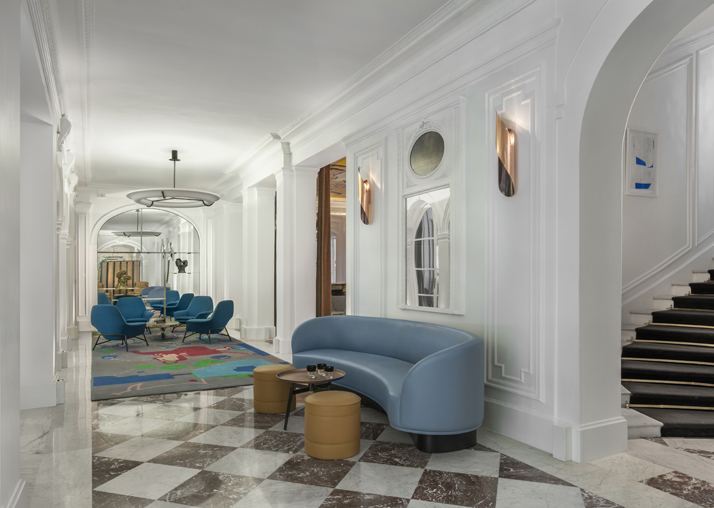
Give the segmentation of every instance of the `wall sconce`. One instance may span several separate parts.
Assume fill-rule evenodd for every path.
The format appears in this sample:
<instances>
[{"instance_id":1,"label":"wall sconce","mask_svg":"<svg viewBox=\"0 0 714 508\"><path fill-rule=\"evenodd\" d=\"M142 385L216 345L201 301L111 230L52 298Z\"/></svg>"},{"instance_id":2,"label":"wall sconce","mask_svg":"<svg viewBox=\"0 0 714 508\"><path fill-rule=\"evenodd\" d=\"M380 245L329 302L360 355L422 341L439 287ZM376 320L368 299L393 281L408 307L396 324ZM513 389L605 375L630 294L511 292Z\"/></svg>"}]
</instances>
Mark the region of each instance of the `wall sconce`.
<instances>
[{"instance_id":1,"label":"wall sconce","mask_svg":"<svg viewBox=\"0 0 714 508\"><path fill-rule=\"evenodd\" d=\"M371 206L371 192L369 179L363 180L358 168L358 198L360 203L361 211L360 216L362 221L365 225L369 225L372 221Z\"/></svg>"},{"instance_id":2,"label":"wall sconce","mask_svg":"<svg viewBox=\"0 0 714 508\"><path fill-rule=\"evenodd\" d=\"M496 114L496 146L498 158L498 183L500 192L507 197L511 197L516 194L517 186L517 169L516 152L515 148L516 144L516 137L514 132L507 128L500 115Z\"/></svg>"}]
</instances>

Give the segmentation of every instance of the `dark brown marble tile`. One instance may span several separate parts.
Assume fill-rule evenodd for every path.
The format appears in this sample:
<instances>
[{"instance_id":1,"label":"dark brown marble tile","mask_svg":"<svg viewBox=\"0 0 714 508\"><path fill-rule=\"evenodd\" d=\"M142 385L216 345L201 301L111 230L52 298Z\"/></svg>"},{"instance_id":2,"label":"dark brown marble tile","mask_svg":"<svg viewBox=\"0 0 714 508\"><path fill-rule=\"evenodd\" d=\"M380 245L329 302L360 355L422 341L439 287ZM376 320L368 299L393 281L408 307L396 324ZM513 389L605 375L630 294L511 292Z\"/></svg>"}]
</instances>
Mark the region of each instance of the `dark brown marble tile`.
<instances>
[{"instance_id":1,"label":"dark brown marble tile","mask_svg":"<svg viewBox=\"0 0 714 508\"><path fill-rule=\"evenodd\" d=\"M161 501L204 508L219 508L230 507L239 501L262 482L262 479L206 471L202 471L160 498Z\"/></svg>"},{"instance_id":2,"label":"dark brown marble tile","mask_svg":"<svg viewBox=\"0 0 714 508\"><path fill-rule=\"evenodd\" d=\"M255 449L259 450L294 454L299 452L304 446L304 436L301 434L288 432L266 431L240 447L242 448Z\"/></svg>"},{"instance_id":3,"label":"dark brown marble tile","mask_svg":"<svg viewBox=\"0 0 714 508\"><path fill-rule=\"evenodd\" d=\"M219 402L208 407L211 409L216 409L236 411L247 411L253 408L253 400L245 398L227 398Z\"/></svg>"},{"instance_id":4,"label":"dark brown marble tile","mask_svg":"<svg viewBox=\"0 0 714 508\"><path fill-rule=\"evenodd\" d=\"M461 506L484 508L495 508L497 495L498 478L492 477L487 477L458 473L429 470L425 470L411 498L436 503L450 504Z\"/></svg>"},{"instance_id":5,"label":"dark brown marble tile","mask_svg":"<svg viewBox=\"0 0 714 508\"><path fill-rule=\"evenodd\" d=\"M704 450L688 449L683 449L683 451L710 459L714 460L714 452Z\"/></svg>"},{"instance_id":6,"label":"dark brown marble tile","mask_svg":"<svg viewBox=\"0 0 714 508\"><path fill-rule=\"evenodd\" d=\"M202 434L215 426L211 425L190 422L172 421L156 429L143 433L144 437L158 438L181 441L187 441Z\"/></svg>"},{"instance_id":7,"label":"dark brown marble tile","mask_svg":"<svg viewBox=\"0 0 714 508\"><path fill-rule=\"evenodd\" d=\"M101 457L93 457L92 470L92 488L95 488L142 464L144 462L126 460Z\"/></svg>"},{"instance_id":8,"label":"dark brown marble tile","mask_svg":"<svg viewBox=\"0 0 714 508\"><path fill-rule=\"evenodd\" d=\"M567 482L536 468L505 455L501 454L499 477L518 480L567 486L574 486Z\"/></svg>"},{"instance_id":9,"label":"dark brown marble tile","mask_svg":"<svg viewBox=\"0 0 714 508\"><path fill-rule=\"evenodd\" d=\"M174 405L164 404L160 406L149 410L141 414L145 418L159 419L174 420L191 414L199 410L199 408L180 405Z\"/></svg>"},{"instance_id":10,"label":"dark brown marble tile","mask_svg":"<svg viewBox=\"0 0 714 508\"><path fill-rule=\"evenodd\" d=\"M368 462L389 465L419 468L425 468L432 454L425 453L420 451L412 444L375 441L360 459L361 462Z\"/></svg>"},{"instance_id":11,"label":"dark brown marble tile","mask_svg":"<svg viewBox=\"0 0 714 508\"><path fill-rule=\"evenodd\" d=\"M618 504L596 495L581 488L581 493L583 500L585 508L625 508Z\"/></svg>"},{"instance_id":12,"label":"dark brown marble tile","mask_svg":"<svg viewBox=\"0 0 714 508\"><path fill-rule=\"evenodd\" d=\"M664 446L668 446L668 444L660 437L656 437L652 438L644 438L644 439L660 444Z\"/></svg>"},{"instance_id":13,"label":"dark brown marble tile","mask_svg":"<svg viewBox=\"0 0 714 508\"><path fill-rule=\"evenodd\" d=\"M92 437L92 453L94 454L99 453L116 445L120 444L133 438L134 436L104 433L100 432L93 432Z\"/></svg>"},{"instance_id":14,"label":"dark brown marble tile","mask_svg":"<svg viewBox=\"0 0 714 508\"><path fill-rule=\"evenodd\" d=\"M471 450L480 451L499 453L494 450L483 445L478 443L472 447L471 446Z\"/></svg>"},{"instance_id":15,"label":"dark brown marble tile","mask_svg":"<svg viewBox=\"0 0 714 508\"><path fill-rule=\"evenodd\" d=\"M369 440L376 440L388 426L387 424L365 422L361 422L360 439Z\"/></svg>"},{"instance_id":16,"label":"dark brown marble tile","mask_svg":"<svg viewBox=\"0 0 714 508\"><path fill-rule=\"evenodd\" d=\"M96 412L92 412L92 431L101 430L101 426L120 421L126 418L125 416L112 415L108 414L101 414Z\"/></svg>"},{"instance_id":17,"label":"dark brown marble tile","mask_svg":"<svg viewBox=\"0 0 714 508\"><path fill-rule=\"evenodd\" d=\"M296 411L292 413L293 416L304 417L305 415L305 407L303 406L299 408L295 410Z\"/></svg>"},{"instance_id":18,"label":"dark brown marble tile","mask_svg":"<svg viewBox=\"0 0 714 508\"><path fill-rule=\"evenodd\" d=\"M336 489L325 500L319 508L406 508L409 503L409 499L357 492Z\"/></svg>"},{"instance_id":19,"label":"dark brown marble tile","mask_svg":"<svg viewBox=\"0 0 714 508\"><path fill-rule=\"evenodd\" d=\"M677 471L674 471L642 481L647 485L701 506L710 507L714 507L714 485L702 480L697 479L683 473Z\"/></svg>"},{"instance_id":20,"label":"dark brown marble tile","mask_svg":"<svg viewBox=\"0 0 714 508\"><path fill-rule=\"evenodd\" d=\"M236 448L223 446L186 442L156 457L149 462L181 467L199 469L203 469L232 452Z\"/></svg>"},{"instance_id":21,"label":"dark brown marble tile","mask_svg":"<svg viewBox=\"0 0 714 508\"><path fill-rule=\"evenodd\" d=\"M97 491L92 491L92 508L144 508L153 502L153 500L129 496L120 495Z\"/></svg>"},{"instance_id":22,"label":"dark brown marble tile","mask_svg":"<svg viewBox=\"0 0 714 508\"><path fill-rule=\"evenodd\" d=\"M174 401L184 397L187 395L184 391L179 393L173 393L152 395L140 396L129 399L123 399L135 402L158 403L166 403Z\"/></svg>"},{"instance_id":23,"label":"dark brown marble tile","mask_svg":"<svg viewBox=\"0 0 714 508\"><path fill-rule=\"evenodd\" d=\"M234 418L223 424L223 425L258 429L265 430L272 428L277 424L284 421L285 416L280 414L266 414L254 413L245 413Z\"/></svg>"},{"instance_id":24,"label":"dark brown marble tile","mask_svg":"<svg viewBox=\"0 0 714 508\"><path fill-rule=\"evenodd\" d=\"M326 487L335 488L353 467L356 462L341 460L321 460L303 455L295 455L281 466L267 478L272 480Z\"/></svg>"}]
</instances>

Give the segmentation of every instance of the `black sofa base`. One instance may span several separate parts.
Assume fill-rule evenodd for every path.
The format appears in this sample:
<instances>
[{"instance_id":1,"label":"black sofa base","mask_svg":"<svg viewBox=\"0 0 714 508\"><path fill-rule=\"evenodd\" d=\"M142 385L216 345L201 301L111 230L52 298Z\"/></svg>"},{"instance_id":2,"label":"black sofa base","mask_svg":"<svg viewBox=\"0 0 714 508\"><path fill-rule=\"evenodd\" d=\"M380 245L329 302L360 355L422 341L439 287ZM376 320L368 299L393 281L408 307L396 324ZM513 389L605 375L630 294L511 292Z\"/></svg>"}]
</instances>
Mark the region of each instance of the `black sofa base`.
<instances>
[{"instance_id":1,"label":"black sofa base","mask_svg":"<svg viewBox=\"0 0 714 508\"><path fill-rule=\"evenodd\" d=\"M477 444L477 429L463 434L445 435L433 435L410 433L412 439L416 448L425 453L444 453L456 451L472 447ZM350 389L332 383L332 390L346 391L357 394L362 400L360 405L374 409L386 415L386 411L382 408L380 404L363 394Z\"/></svg>"},{"instance_id":2,"label":"black sofa base","mask_svg":"<svg viewBox=\"0 0 714 508\"><path fill-rule=\"evenodd\" d=\"M477 444L477 429L463 434L445 435L432 435L409 433L417 449L426 453L443 453L461 450L473 447Z\"/></svg>"}]
</instances>

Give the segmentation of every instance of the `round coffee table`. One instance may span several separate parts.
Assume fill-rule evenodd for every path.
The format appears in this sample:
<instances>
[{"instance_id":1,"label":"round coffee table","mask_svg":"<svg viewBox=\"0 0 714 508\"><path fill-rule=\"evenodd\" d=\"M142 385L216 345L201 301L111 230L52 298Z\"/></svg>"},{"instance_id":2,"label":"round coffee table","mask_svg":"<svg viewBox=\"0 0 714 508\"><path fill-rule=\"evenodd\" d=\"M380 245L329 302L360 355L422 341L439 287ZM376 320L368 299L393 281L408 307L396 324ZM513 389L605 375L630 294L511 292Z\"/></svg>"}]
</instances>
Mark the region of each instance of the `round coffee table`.
<instances>
[{"instance_id":1,"label":"round coffee table","mask_svg":"<svg viewBox=\"0 0 714 508\"><path fill-rule=\"evenodd\" d=\"M293 396L310 391L314 392L322 390L330 390L332 381L339 380L347 374L343 371L335 369L331 379L326 378L317 374L314 379L309 378L307 374L307 369L295 369L293 370L285 371L277 374L277 377L282 380L291 383L290 390L285 419L284 430L287 430L287 428ZM309 385L299 388L297 388L298 385Z\"/></svg>"}]
</instances>

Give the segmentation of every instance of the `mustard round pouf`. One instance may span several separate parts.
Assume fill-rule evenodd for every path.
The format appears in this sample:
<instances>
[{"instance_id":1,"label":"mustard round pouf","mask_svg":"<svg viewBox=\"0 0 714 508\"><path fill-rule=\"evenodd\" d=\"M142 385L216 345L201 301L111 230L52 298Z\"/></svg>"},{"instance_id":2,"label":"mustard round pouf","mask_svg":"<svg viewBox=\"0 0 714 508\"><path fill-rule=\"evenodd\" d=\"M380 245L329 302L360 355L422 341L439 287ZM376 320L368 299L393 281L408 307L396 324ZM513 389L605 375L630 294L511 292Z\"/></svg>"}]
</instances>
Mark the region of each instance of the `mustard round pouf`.
<instances>
[{"instance_id":1,"label":"mustard round pouf","mask_svg":"<svg viewBox=\"0 0 714 508\"><path fill-rule=\"evenodd\" d=\"M277 374L290 370L294 370L294 366L287 364L275 364L256 367L253 372L254 388L254 411L258 413L270 414L285 413L291 385L289 382L283 381L277 378ZM293 396L291 410L296 409L296 400Z\"/></svg>"},{"instance_id":2,"label":"mustard round pouf","mask_svg":"<svg viewBox=\"0 0 714 508\"><path fill-rule=\"evenodd\" d=\"M325 391L309 395L305 400L305 453L314 458L328 460L345 459L358 454L360 450L360 397L354 393L342 391Z\"/></svg>"}]
</instances>

